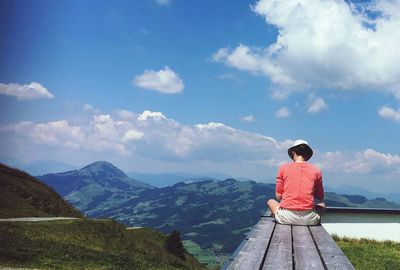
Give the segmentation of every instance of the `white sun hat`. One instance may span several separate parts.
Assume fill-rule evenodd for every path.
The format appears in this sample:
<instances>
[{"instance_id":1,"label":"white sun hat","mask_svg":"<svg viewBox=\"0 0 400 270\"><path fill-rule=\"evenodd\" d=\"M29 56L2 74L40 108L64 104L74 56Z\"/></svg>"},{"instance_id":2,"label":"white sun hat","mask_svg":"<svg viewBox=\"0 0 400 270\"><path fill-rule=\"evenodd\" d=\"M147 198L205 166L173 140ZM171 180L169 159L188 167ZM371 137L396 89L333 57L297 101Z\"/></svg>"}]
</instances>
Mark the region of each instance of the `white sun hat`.
<instances>
[{"instance_id":1,"label":"white sun hat","mask_svg":"<svg viewBox=\"0 0 400 270\"><path fill-rule=\"evenodd\" d=\"M293 159L293 155L292 150L297 147L299 147L305 151L305 155L303 156L306 161L307 161L311 158L313 154L313 150L310 147L307 141L299 139L294 142L293 146L288 149L288 154L291 159Z\"/></svg>"}]
</instances>

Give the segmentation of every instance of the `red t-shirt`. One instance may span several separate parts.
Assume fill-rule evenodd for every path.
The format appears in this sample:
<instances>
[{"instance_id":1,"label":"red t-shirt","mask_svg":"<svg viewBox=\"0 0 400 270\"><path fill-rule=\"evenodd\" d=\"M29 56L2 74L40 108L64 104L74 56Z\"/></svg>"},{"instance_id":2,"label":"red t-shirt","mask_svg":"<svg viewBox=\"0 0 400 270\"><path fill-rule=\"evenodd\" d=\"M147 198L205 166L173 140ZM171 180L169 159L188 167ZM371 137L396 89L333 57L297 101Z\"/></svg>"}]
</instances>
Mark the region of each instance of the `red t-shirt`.
<instances>
[{"instance_id":1,"label":"red t-shirt","mask_svg":"<svg viewBox=\"0 0 400 270\"><path fill-rule=\"evenodd\" d=\"M283 165L279 168L276 183L276 193L281 194L282 198L280 204L282 208L294 210L309 210L314 208L314 197L322 201L324 197L324 191L322 183L322 175L320 170L316 167L308 163L298 163L294 162Z\"/></svg>"}]
</instances>

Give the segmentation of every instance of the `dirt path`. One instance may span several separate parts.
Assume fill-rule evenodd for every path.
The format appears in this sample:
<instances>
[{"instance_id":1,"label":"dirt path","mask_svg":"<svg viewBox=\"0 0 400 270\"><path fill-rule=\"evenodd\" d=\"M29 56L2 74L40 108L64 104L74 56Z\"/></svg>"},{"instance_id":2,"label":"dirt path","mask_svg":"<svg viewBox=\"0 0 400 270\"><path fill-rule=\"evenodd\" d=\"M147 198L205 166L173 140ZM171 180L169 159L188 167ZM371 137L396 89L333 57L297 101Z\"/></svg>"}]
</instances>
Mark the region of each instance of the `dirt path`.
<instances>
[{"instance_id":1,"label":"dirt path","mask_svg":"<svg viewBox=\"0 0 400 270\"><path fill-rule=\"evenodd\" d=\"M59 220L69 220L78 219L80 218L64 217L24 217L20 218L0 218L0 222L37 222L42 221Z\"/></svg>"}]
</instances>

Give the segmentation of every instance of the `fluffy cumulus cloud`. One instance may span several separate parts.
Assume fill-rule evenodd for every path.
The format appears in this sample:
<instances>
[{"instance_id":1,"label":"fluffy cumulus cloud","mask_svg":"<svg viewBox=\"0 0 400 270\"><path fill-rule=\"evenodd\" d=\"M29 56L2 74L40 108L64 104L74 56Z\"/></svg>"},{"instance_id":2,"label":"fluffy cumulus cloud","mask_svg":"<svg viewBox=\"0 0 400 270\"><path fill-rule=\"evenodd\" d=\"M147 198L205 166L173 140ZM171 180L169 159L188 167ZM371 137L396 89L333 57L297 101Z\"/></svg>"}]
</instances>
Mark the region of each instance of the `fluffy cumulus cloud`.
<instances>
[{"instance_id":1,"label":"fluffy cumulus cloud","mask_svg":"<svg viewBox=\"0 0 400 270\"><path fill-rule=\"evenodd\" d=\"M135 76L134 81L133 79L133 84L139 87L160 92L160 93L171 94L181 93L184 89L184 83L177 73L176 73L171 69L167 66L162 69L158 71L150 70L145 70L143 74Z\"/></svg>"},{"instance_id":2,"label":"fluffy cumulus cloud","mask_svg":"<svg viewBox=\"0 0 400 270\"><path fill-rule=\"evenodd\" d=\"M280 109L276 112L275 116L276 114L276 117L281 118L285 118L290 117L291 113L289 109L286 107L284 107Z\"/></svg>"},{"instance_id":3,"label":"fluffy cumulus cloud","mask_svg":"<svg viewBox=\"0 0 400 270\"><path fill-rule=\"evenodd\" d=\"M77 126L71 126L67 120L62 120L58 121L54 121L45 123L36 123L25 121L15 124L0 125L0 132L12 132L29 138L33 143L38 144L57 145L72 148L78 149L80 145L83 141L83 136L81 127Z\"/></svg>"},{"instance_id":4,"label":"fluffy cumulus cloud","mask_svg":"<svg viewBox=\"0 0 400 270\"><path fill-rule=\"evenodd\" d=\"M400 175L400 156L388 153L381 153L372 149L366 149L366 150L358 152L341 151L321 153L318 164L321 168L328 171L341 172L349 174L367 174L371 173L375 174L379 173L386 174L391 174Z\"/></svg>"},{"instance_id":5,"label":"fluffy cumulus cloud","mask_svg":"<svg viewBox=\"0 0 400 270\"><path fill-rule=\"evenodd\" d=\"M16 97L19 100L27 100L45 98L54 98L54 95L49 92L50 91L40 84L36 82L31 82L30 84L26 84L22 85L17 83L10 83L8 84L0 83L0 94Z\"/></svg>"},{"instance_id":6,"label":"fluffy cumulus cloud","mask_svg":"<svg viewBox=\"0 0 400 270\"><path fill-rule=\"evenodd\" d=\"M213 54L213 59L238 69L268 76L278 89L280 94L298 90L317 89L364 90L389 91L400 99L400 53L396 46L400 41L400 1L378 0L367 3L352 3L342 0L317 0L313 1L301 0L280 1L276 0L259 0L252 7L253 11L264 18L267 24L274 26L278 31L276 42L264 48L255 48L251 46L242 44L235 48L222 48Z\"/></svg>"},{"instance_id":7,"label":"fluffy cumulus cloud","mask_svg":"<svg viewBox=\"0 0 400 270\"><path fill-rule=\"evenodd\" d=\"M123 110L122 118L118 113L114 116L107 114L94 114L83 122L74 124L67 120L43 123L23 122L12 124L0 125L0 133L8 132L10 137L20 137L24 145L30 143L92 152L113 153L119 155L134 155L168 162L199 161L223 162L227 161L232 162L245 161L262 163L276 161L277 164L285 159L284 150L292 143L287 141L279 142L272 138L258 134L240 130L218 123L199 124L193 126L183 125L172 119L166 117L160 112L145 111L141 113L135 113Z\"/></svg>"},{"instance_id":8,"label":"fluffy cumulus cloud","mask_svg":"<svg viewBox=\"0 0 400 270\"><path fill-rule=\"evenodd\" d=\"M144 133L141 132L134 129L129 129L124 135L122 139L123 142L126 142L139 140L143 138L144 137Z\"/></svg>"},{"instance_id":9,"label":"fluffy cumulus cloud","mask_svg":"<svg viewBox=\"0 0 400 270\"><path fill-rule=\"evenodd\" d=\"M19 142L25 148L30 144L62 150L68 149L79 151L79 153L92 153L96 156L101 155L114 155L130 158L141 158L155 162L165 162L169 164L198 164L202 162L213 165L215 169L223 169L224 165L228 163L234 168L273 168L274 172L277 166L289 160L286 151L292 144L294 140L289 139L281 141L261 134L239 130L221 123L212 122L204 124L190 125L185 125L167 117L160 112L145 111L141 113L130 112L125 110L123 116L129 112L129 117L121 117L117 112L114 116L107 114L94 114L84 122L76 123L66 120L62 120L43 123L25 122L0 125L0 135L4 138L5 134L10 138L20 138ZM400 155L379 152L373 149L368 149L361 151L335 151L321 152L315 147L313 161L326 172L354 175L390 175L396 177L400 177Z\"/></svg>"},{"instance_id":10,"label":"fluffy cumulus cloud","mask_svg":"<svg viewBox=\"0 0 400 270\"><path fill-rule=\"evenodd\" d=\"M400 123L400 109L396 110L392 108L387 106L383 106L378 112L381 117L386 118L390 120L392 120Z\"/></svg>"},{"instance_id":11,"label":"fluffy cumulus cloud","mask_svg":"<svg viewBox=\"0 0 400 270\"><path fill-rule=\"evenodd\" d=\"M326 109L328 108L323 98L321 97L315 97L317 98L313 98L310 102L307 112L312 114L316 114L324 110L328 110Z\"/></svg>"}]
</instances>

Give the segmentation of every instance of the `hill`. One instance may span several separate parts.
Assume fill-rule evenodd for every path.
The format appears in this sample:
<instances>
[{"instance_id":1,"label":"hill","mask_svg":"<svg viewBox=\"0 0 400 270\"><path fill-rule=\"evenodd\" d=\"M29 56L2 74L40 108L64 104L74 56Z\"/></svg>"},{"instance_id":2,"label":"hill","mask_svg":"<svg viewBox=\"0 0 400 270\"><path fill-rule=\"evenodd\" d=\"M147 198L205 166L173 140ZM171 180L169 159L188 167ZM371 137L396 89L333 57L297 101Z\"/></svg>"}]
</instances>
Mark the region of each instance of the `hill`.
<instances>
[{"instance_id":1,"label":"hill","mask_svg":"<svg viewBox=\"0 0 400 270\"><path fill-rule=\"evenodd\" d=\"M228 177L222 175L212 176L208 175L208 176L197 175L193 174L175 172L177 173L145 173L131 172L127 174L130 175L129 176L144 182L152 186L159 188L171 186L183 181L191 181L195 182L199 181L210 180L224 179Z\"/></svg>"},{"instance_id":2,"label":"hill","mask_svg":"<svg viewBox=\"0 0 400 270\"><path fill-rule=\"evenodd\" d=\"M271 184L260 183L252 181L238 181L234 179L227 179L223 181L210 180L199 182L182 182L170 187L148 190L123 204L105 210L98 208L92 212L93 216L104 217L111 217L127 224L156 228L166 232L179 228L189 249L198 245L204 250L209 250L208 254L213 254L219 257L224 257L234 251L245 237L245 235L266 211L266 201L275 196L275 186ZM326 200L329 206L360 207L377 207L400 208L400 205L381 198L370 200L362 196L352 195L342 195L326 192Z\"/></svg>"},{"instance_id":3,"label":"hill","mask_svg":"<svg viewBox=\"0 0 400 270\"><path fill-rule=\"evenodd\" d=\"M40 217L53 216L76 217L80 219L68 220L58 220L34 222L13 222L0 220L0 267L16 267L50 269L172 269L183 269L206 270L204 266L197 262L190 254L185 251L177 256L170 252L166 246L167 235L151 229L142 228L131 230L113 220L92 220L83 218L79 212L67 203L53 190L33 177L26 173L0 164L0 218L19 217ZM113 181L114 174L110 175L104 169L103 164L96 164L83 171L93 175L107 176ZM124 176L120 171L120 179Z\"/></svg>"},{"instance_id":4,"label":"hill","mask_svg":"<svg viewBox=\"0 0 400 270\"><path fill-rule=\"evenodd\" d=\"M154 187L129 177L127 175L110 163L103 161L97 161L79 170L75 170L61 173L49 174L37 177L43 182L52 187L66 199L79 209L90 215L93 208L100 207L105 210L115 204L121 204L132 198L136 197L141 192L148 189L152 189Z\"/></svg>"},{"instance_id":5,"label":"hill","mask_svg":"<svg viewBox=\"0 0 400 270\"><path fill-rule=\"evenodd\" d=\"M224 258L233 252L245 237L245 235L266 211L266 201L275 196L275 185L250 181L240 181L231 178L223 181L216 180L192 181L181 182L172 186L160 188L137 188L123 192L119 191L115 194L123 194L123 200L114 195L94 197L84 188L80 188L80 196L88 198L88 204L76 203L73 199L74 191L64 196L82 211L91 217L106 217L115 219L125 224L133 226L141 226L154 228L167 233L175 229L179 229L186 245L186 248L198 256L199 261L213 265L217 264L216 257ZM342 195L331 192L326 192L326 201L329 206L376 207L400 208L400 205L381 198L370 200L362 196L354 195ZM113 184L103 184L108 186L113 190ZM59 186L55 186L56 191Z\"/></svg>"},{"instance_id":6,"label":"hill","mask_svg":"<svg viewBox=\"0 0 400 270\"><path fill-rule=\"evenodd\" d=\"M356 269L400 269L400 243L391 241L378 241L367 239L362 239L344 238L333 236L334 239L339 246L348 258Z\"/></svg>"},{"instance_id":7,"label":"hill","mask_svg":"<svg viewBox=\"0 0 400 270\"><path fill-rule=\"evenodd\" d=\"M61 196L49 187L28 174L22 171L0 164L0 218L23 217L41 217L52 216L75 217L83 217L74 207L72 207L69 203L65 202Z\"/></svg>"},{"instance_id":8,"label":"hill","mask_svg":"<svg viewBox=\"0 0 400 270\"><path fill-rule=\"evenodd\" d=\"M110 220L97 220L79 219L77 220L65 220L41 222L0 222L0 267L15 267L49 269L135 269L139 270L162 269L171 270L180 269L207 270L200 264L188 253L184 253L184 260L170 253L164 246L167 236L154 230L145 228L129 230L117 222Z\"/></svg>"}]
</instances>

